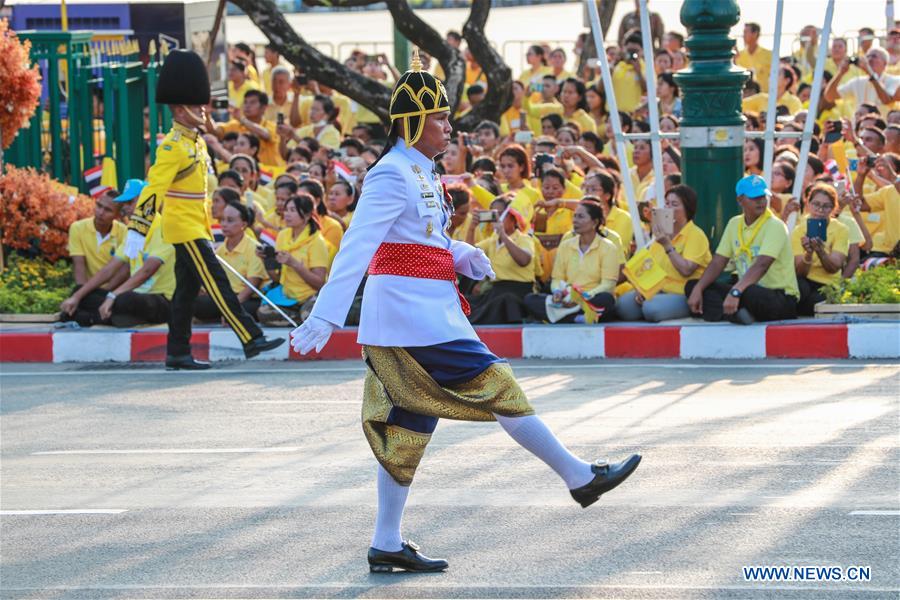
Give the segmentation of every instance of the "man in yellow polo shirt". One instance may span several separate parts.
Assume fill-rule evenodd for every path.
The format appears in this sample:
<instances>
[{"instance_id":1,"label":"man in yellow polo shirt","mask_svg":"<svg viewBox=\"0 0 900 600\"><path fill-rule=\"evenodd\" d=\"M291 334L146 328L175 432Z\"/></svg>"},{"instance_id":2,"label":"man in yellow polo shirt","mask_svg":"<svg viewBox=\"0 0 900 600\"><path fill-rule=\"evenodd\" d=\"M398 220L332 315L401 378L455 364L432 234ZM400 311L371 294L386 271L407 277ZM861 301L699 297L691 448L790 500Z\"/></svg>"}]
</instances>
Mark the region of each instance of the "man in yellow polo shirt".
<instances>
[{"instance_id":1,"label":"man in yellow polo shirt","mask_svg":"<svg viewBox=\"0 0 900 600\"><path fill-rule=\"evenodd\" d=\"M276 130L277 126L275 122L268 120L264 116L269 100L267 95L263 92L258 90L250 90L244 96L242 110L232 109L232 119L223 124L215 124L207 112L206 129L220 139L227 133L231 132L252 134L259 139L260 145L257 159L261 164L269 166L281 166L286 164L279 151L280 138Z\"/></svg>"},{"instance_id":2,"label":"man in yellow polo shirt","mask_svg":"<svg viewBox=\"0 0 900 600\"><path fill-rule=\"evenodd\" d=\"M887 155L878 158L876 164L893 182L878 189L873 193L863 193L862 210L869 211L870 216L874 216L882 226L880 230L873 235L873 245L871 255L878 256L890 256L898 246L900 239L900 192L898 192L898 174L894 167L891 156ZM869 174L871 169L859 170L859 176L864 177Z\"/></svg>"},{"instance_id":3,"label":"man in yellow polo shirt","mask_svg":"<svg viewBox=\"0 0 900 600\"><path fill-rule=\"evenodd\" d=\"M768 92L768 88L772 57L772 51L758 45L761 28L758 23L751 22L745 24L743 32L744 48L736 55L735 64L748 70L752 73L753 79L759 84L761 92Z\"/></svg>"},{"instance_id":4,"label":"man in yellow polo shirt","mask_svg":"<svg viewBox=\"0 0 900 600\"><path fill-rule=\"evenodd\" d=\"M617 105L619 110L628 113L632 113L638 108L641 98L646 92L646 82L644 76L645 65L641 59L642 49L642 41L639 33L632 33L626 40L624 47L624 58L616 64L612 74L612 81Z\"/></svg>"},{"instance_id":5,"label":"man in yellow polo shirt","mask_svg":"<svg viewBox=\"0 0 900 600\"><path fill-rule=\"evenodd\" d=\"M72 258L75 283L79 287L103 268L113 256L118 245L124 241L127 230L125 224L119 221L121 205L117 200L117 191L108 190L97 198L93 217L79 220L72 223L68 233L68 251Z\"/></svg>"},{"instance_id":6,"label":"man in yellow polo shirt","mask_svg":"<svg viewBox=\"0 0 900 600\"><path fill-rule=\"evenodd\" d=\"M260 90L259 85L247 76L247 65L240 61L231 61L228 76L228 92L229 104L233 107L242 107L246 92L253 90Z\"/></svg>"},{"instance_id":7,"label":"man in yellow polo shirt","mask_svg":"<svg viewBox=\"0 0 900 600\"><path fill-rule=\"evenodd\" d=\"M750 175L740 179L736 186L737 199L743 213L729 220L714 256L698 282L690 281L685 287L691 313L708 321L720 321L724 318L736 323L749 324L755 321L769 321L796 318L799 292L791 246L787 226L768 209L768 199L771 194L761 176ZM730 261L733 261L738 279L730 285L716 282Z\"/></svg>"}]
</instances>

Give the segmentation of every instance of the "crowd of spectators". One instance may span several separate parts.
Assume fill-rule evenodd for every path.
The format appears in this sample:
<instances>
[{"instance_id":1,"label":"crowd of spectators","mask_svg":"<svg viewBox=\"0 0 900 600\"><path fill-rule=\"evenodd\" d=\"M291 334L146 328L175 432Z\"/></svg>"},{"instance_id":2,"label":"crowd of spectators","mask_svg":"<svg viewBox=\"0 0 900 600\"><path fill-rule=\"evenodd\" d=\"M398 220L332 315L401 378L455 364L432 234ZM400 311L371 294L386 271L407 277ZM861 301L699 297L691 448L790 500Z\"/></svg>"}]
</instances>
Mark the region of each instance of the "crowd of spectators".
<instances>
[{"instance_id":1,"label":"crowd of spectators","mask_svg":"<svg viewBox=\"0 0 900 600\"><path fill-rule=\"evenodd\" d=\"M831 39L817 115L807 113L817 46L816 27L803 28L800 51L778 59L776 131L796 131L798 136L776 140L769 187L763 179L764 143L748 138L743 155L746 178L736 182L734 214L715 248L692 219L706 201L681 181L681 154L677 140L662 141L663 173L654 173L651 143L637 140L626 144L627 165L619 163L610 125L608 99L614 94L624 132L649 132L645 60L653 60L662 131L678 131L682 113L680 89L672 73L691 64L681 33L667 31L658 15L651 16L654 56L645 58L635 12L623 18L616 43L606 48L614 90L606 90L595 62L577 60L579 51L537 43L526 49L525 66L513 83L513 105L495 121L484 120L472 132L457 132L447 152L436 161L453 207L449 235L481 247L492 261L497 280L459 283L472 304L472 323L656 321L690 317L748 323L812 315L823 286L853 276L859 268L897 254L900 225L900 28L890 30L882 40L865 27L857 40ZM260 61L249 46L240 42L231 48L227 101L212 104L203 133L214 162L211 211L217 254L298 321L307 316L352 218L365 182L366 169L380 155L387 133L375 113L284 63L271 46ZM112 191L98 199L95 218L73 224L70 239L77 289L62 306L64 316L83 324L165 322L173 284L171 247L151 238L140 260L130 261L115 250L140 183L132 181L122 195ZM751 72L742 101L748 131L765 127L771 52L760 44L760 25L746 22L735 62ZM466 56L466 89L456 117L467 113L485 96L487 80L458 32L450 31L445 38ZM345 66L390 88L400 75L385 56L354 51ZM269 325L284 319L230 272L233 287L247 310ZM650 240L648 248L637 247L624 180L632 181L639 224ZM798 172L802 126L814 117L814 135L805 172ZM655 285L646 288L630 262L635 257L659 273ZM194 308L197 320L219 319L214 302L202 296ZM654 211L654 178L664 177L664 211ZM800 197L791 196L796 179L802 180ZM434 60L429 68L442 76Z\"/></svg>"}]
</instances>

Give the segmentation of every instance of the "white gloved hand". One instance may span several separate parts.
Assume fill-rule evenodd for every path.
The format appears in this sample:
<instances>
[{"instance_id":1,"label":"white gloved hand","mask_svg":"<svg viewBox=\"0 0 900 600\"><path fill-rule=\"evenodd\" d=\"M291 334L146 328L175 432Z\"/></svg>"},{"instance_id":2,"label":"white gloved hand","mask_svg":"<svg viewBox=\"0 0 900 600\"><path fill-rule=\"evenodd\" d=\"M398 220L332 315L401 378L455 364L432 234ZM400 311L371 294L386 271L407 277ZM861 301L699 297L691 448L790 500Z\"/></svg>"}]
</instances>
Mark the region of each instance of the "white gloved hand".
<instances>
[{"instance_id":1,"label":"white gloved hand","mask_svg":"<svg viewBox=\"0 0 900 600\"><path fill-rule=\"evenodd\" d=\"M335 325L321 318L310 316L301 326L293 330L290 335L291 341L291 345L295 352L304 355L308 353L315 347L316 352L320 352L327 343L336 327Z\"/></svg>"},{"instance_id":2,"label":"white gloved hand","mask_svg":"<svg viewBox=\"0 0 900 600\"><path fill-rule=\"evenodd\" d=\"M476 248L476 252L471 253L468 258L470 270L473 279L477 281L487 277L493 280L496 276L491 264L490 260L484 252L480 248Z\"/></svg>"},{"instance_id":3,"label":"white gloved hand","mask_svg":"<svg viewBox=\"0 0 900 600\"><path fill-rule=\"evenodd\" d=\"M127 232L126 238L124 244L124 253L126 257L133 259L139 256L144 246L145 241L145 237L136 231L129 229Z\"/></svg>"}]
</instances>

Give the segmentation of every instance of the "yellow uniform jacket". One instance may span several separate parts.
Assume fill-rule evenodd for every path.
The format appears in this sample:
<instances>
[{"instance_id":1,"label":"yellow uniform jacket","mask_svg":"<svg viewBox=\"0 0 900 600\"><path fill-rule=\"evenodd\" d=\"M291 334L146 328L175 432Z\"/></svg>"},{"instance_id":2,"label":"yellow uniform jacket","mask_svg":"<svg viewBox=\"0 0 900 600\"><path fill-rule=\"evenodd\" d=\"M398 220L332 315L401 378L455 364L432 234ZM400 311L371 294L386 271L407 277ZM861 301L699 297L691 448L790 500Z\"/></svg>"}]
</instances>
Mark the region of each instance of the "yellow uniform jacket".
<instances>
[{"instance_id":1,"label":"yellow uniform jacket","mask_svg":"<svg viewBox=\"0 0 900 600\"><path fill-rule=\"evenodd\" d=\"M195 131L176 122L156 151L156 159L147 176L148 185L144 188L128 227L146 236L159 211L164 242L174 244L200 239L212 239L207 193L208 183L209 157L205 141Z\"/></svg>"}]
</instances>

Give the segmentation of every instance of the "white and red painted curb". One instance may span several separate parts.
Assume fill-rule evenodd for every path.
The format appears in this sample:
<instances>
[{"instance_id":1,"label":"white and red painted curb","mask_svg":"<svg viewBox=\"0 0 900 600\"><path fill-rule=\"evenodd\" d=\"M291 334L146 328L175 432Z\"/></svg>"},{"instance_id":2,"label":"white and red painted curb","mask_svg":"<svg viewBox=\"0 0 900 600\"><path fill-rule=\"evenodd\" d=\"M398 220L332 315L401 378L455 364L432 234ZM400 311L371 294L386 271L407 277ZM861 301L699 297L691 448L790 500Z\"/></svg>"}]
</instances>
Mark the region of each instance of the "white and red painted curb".
<instances>
[{"instance_id":1,"label":"white and red painted curb","mask_svg":"<svg viewBox=\"0 0 900 600\"><path fill-rule=\"evenodd\" d=\"M708 359L792 358L797 359L900 358L900 323L887 321L863 323L786 323L744 326L727 324L641 325L616 324L604 326L546 325L478 328L478 334L493 352L504 358L592 359L607 358ZM89 330L48 332L0 331L0 362L162 362L165 356L166 330L162 328L142 331ZM336 332L322 353L299 356L287 344L253 359L266 360L358 359L361 355L354 328ZM244 358L237 338L229 329L195 330L192 340L195 358L220 362ZM288 338L289 329L268 329L266 336Z\"/></svg>"}]
</instances>

